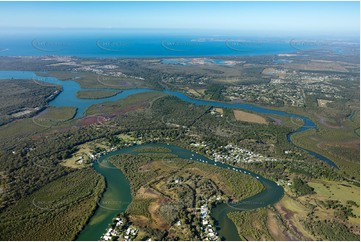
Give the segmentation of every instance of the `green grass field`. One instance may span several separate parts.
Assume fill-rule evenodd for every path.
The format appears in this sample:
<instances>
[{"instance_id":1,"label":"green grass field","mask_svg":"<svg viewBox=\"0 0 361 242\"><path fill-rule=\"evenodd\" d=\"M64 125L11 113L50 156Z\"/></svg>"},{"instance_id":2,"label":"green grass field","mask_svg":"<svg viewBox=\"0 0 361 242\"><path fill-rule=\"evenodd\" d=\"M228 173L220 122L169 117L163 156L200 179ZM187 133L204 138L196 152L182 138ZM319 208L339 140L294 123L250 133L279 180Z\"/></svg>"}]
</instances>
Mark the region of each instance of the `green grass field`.
<instances>
[{"instance_id":1,"label":"green grass field","mask_svg":"<svg viewBox=\"0 0 361 242\"><path fill-rule=\"evenodd\" d=\"M360 188L350 184L331 181L321 180L314 181L310 181L308 184L313 188L317 195L309 195L311 198L314 197L320 200L336 200L340 201L343 205L347 205L347 201L355 201L360 207ZM357 206L353 206L353 213L358 216L360 216L360 210ZM349 218L354 222L358 219ZM358 222L359 224L359 217Z\"/></svg>"}]
</instances>

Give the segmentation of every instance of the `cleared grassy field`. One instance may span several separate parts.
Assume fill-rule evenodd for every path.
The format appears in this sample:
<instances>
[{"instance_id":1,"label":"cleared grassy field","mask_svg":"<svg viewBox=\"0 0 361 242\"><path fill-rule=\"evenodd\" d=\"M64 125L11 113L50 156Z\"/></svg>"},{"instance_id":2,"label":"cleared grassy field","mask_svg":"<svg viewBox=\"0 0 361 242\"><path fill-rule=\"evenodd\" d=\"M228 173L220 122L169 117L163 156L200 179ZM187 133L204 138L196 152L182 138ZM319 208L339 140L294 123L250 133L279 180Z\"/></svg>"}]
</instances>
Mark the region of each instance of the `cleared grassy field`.
<instances>
[{"instance_id":1,"label":"cleared grassy field","mask_svg":"<svg viewBox=\"0 0 361 242\"><path fill-rule=\"evenodd\" d=\"M85 143L87 144L83 144L78 146L77 145L78 151L73 154L71 158L64 160L59 164L66 166L66 167L77 168L84 168L88 166L90 166L90 164L85 164L85 163L90 161L88 154L92 151L90 147L91 146L89 143Z\"/></svg>"},{"instance_id":2,"label":"cleared grassy field","mask_svg":"<svg viewBox=\"0 0 361 242\"><path fill-rule=\"evenodd\" d=\"M240 110L233 110L234 115L237 121L247 122L263 124L267 124L267 122L265 118L259 115L242 111Z\"/></svg>"},{"instance_id":3,"label":"cleared grassy field","mask_svg":"<svg viewBox=\"0 0 361 242\"><path fill-rule=\"evenodd\" d=\"M201 96L204 95L195 89L191 89L193 88L186 87L185 90L186 91L194 96L198 98L201 97L203 97Z\"/></svg>"},{"instance_id":4,"label":"cleared grassy field","mask_svg":"<svg viewBox=\"0 0 361 242\"><path fill-rule=\"evenodd\" d=\"M312 181L308 183L308 184L315 189L316 195L308 195L307 198L312 199L316 199L321 201L332 200L337 200L341 202L345 207L348 201L352 201L356 202L356 204L360 205L360 188L350 184L343 182L345 183L331 181L321 180L315 180L317 181ZM322 209L320 214L325 213L325 215L329 215L330 218L334 216L331 210L326 209ZM359 207L352 206L354 215L360 216L360 211ZM349 218L350 222L357 224L360 224L359 218Z\"/></svg>"},{"instance_id":5,"label":"cleared grassy field","mask_svg":"<svg viewBox=\"0 0 361 242\"><path fill-rule=\"evenodd\" d=\"M314 226L317 236L310 230L305 225L304 221L312 220L316 224L320 221L335 221L339 224L345 224L348 228L348 230L343 230L344 234L347 234L353 236L350 231L357 231L360 225L359 211L359 207L354 205L351 206L356 218L349 216L348 219L344 220L336 215L340 209L325 207L324 203L328 201L339 201L343 206L347 206L348 201L354 201L358 205L360 205L360 194L359 187L353 185L346 182L341 182L322 180L313 180L308 182L308 185L314 188L315 194L305 195L306 196L295 197L288 187L285 188L286 194L277 204L274 205L275 210L267 212L273 215L273 218L268 217L268 226L272 236L288 240L315 240L318 238L327 238L327 231L322 230ZM291 228L286 232L282 232L282 236L279 231L283 231L284 226ZM332 224L334 222L327 222Z\"/></svg>"},{"instance_id":6,"label":"cleared grassy field","mask_svg":"<svg viewBox=\"0 0 361 242\"><path fill-rule=\"evenodd\" d=\"M215 108L215 111L221 114L225 113L224 112L223 108Z\"/></svg>"},{"instance_id":7,"label":"cleared grassy field","mask_svg":"<svg viewBox=\"0 0 361 242\"><path fill-rule=\"evenodd\" d=\"M118 94L120 92L108 90L82 90L77 92L77 97L81 99L99 99L114 96Z\"/></svg>"},{"instance_id":8,"label":"cleared grassy field","mask_svg":"<svg viewBox=\"0 0 361 242\"><path fill-rule=\"evenodd\" d=\"M360 201L360 191L358 187L344 181L339 182L323 180L314 180L307 183L314 188L315 194L308 195L297 198L298 201L308 208L308 213L303 215L303 228L306 228L308 232L315 236L317 240L359 240L360 222L360 213L359 209ZM352 213L345 211L352 211Z\"/></svg>"},{"instance_id":9,"label":"cleared grassy field","mask_svg":"<svg viewBox=\"0 0 361 242\"><path fill-rule=\"evenodd\" d=\"M126 142L130 142L135 140L135 138L130 135L126 134L121 134L117 135L118 138L125 141Z\"/></svg>"},{"instance_id":10,"label":"cleared grassy field","mask_svg":"<svg viewBox=\"0 0 361 242\"><path fill-rule=\"evenodd\" d=\"M327 107L327 104L333 101L329 100L321 99L317 99L318 106L321 107Z\"/></svg>"}]
</instances>

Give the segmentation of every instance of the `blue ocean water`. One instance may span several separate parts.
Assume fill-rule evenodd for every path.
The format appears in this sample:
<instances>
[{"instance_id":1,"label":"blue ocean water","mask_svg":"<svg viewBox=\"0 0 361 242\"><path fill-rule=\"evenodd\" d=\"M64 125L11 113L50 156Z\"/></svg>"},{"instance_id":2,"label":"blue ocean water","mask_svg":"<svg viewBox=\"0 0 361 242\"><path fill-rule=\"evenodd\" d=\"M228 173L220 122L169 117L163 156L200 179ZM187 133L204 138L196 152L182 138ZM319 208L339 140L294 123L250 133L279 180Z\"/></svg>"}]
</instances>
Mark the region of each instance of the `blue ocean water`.
<instances>
[{"instance_id":1,"label":"blue ocean water","mask_svg":"<svg viewBox=\"0 0 361 242\"><path fill-rule=\"evenodd\" d=\"M306 44L300 41L296 41L287 39L267 40L256 38L245 38L234 36L209 36L189 35L149 34L122 33L118 34L114 33L78 33L74 32L68 33L64 33L58 34L2 34L2 38L0 38L0 56L37 56L52 55L67 56L90 57L101 57L105 58L114 57L171 57L214 56L264 55L270 54L291 53L302 49L319 48L314 44L310 43Z\"/></svg>"}]
</instances>

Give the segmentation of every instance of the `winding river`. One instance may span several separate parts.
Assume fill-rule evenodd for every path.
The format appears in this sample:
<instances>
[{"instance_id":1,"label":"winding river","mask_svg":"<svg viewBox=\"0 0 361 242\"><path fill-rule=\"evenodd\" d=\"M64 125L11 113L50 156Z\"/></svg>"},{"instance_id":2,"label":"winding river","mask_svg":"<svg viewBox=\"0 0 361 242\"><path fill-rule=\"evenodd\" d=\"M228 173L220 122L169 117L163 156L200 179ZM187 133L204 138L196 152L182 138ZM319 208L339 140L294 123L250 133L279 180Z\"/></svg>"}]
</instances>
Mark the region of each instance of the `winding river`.
<instances>
[{"instance_id":1,"label":"winding river","mask_svg":"<svg viewBox=\"0 0 361 242\"><path fill-rule=\"evenodd\" d=\"M135 147L131 147L112 152L100 158L94 165L94 169L105 177L107 184L107 188L98 204L98 208L93 216L87 225L78 237L78 240L98 240L105 230L116 214L125 210L131 201L131 194L129 184L125 176L108 161L108 157L119 154L132 153ZM76 92L82 90L108 90L111 88L97 89L87 89L81 88L79 84L73 81L62 81L52 77L41 77L30 71L0 71L0 79L29 79L62 86L63 90L58 96L49 103L50 106L61 107L68 106L77 107L76 119L84 116L86 109L92 105L122 99L134 94L145 92L160 92L155 90L143 88L124 90L116 95L111 97L96 99L80 99L76 97ZM242 172L253 177L257 177L264 186L266 190L237 204L220 204L212 210L212 215L218 222L220 227L219 234L229 240L240 240L235 226L232 222L226 215L229 211L253 209L273 204L280 200L283 195L283 189L275 183L256 174L242 169L233 167L225 164L217 163L219 167L231 170L235 172ZM236 104L192 99L182 93L168 90L162 92L177 97L182 100L197 105L203 105L224 108L233 108L247 110L262 114L270 114L288 117L303 120L303 126L288 135L288 141L292 143L291 138L295 133L317 128L316 124L308 118L295 114L265 108L254 105L238 103ZM165 146L171 149L172 153L183 159L191 159L197 161L202 160L213 166L216 162L200 155L176 146L161 144L150 144L141 146ZM299 147L305 150L314 156L332 166L337 167L332 161L325 157L312 151Z\"/></svg>"},{"instance_id":2,"label":"winding river","mask_svg":"<svg viewBox=\"0 0 361 242\"><path fill-rule=\"evenodd\" d=\"M258 208L273 204L280 200L284 193L283 188L275 183L252 172L243 169L218 162L207 158L199 154L177 146L169 144L149 144L139 145L114 151L107 154L98 159L98 162L94 164L94 169L105 177L107 184L107 189L102 198L98 203L98 208L88 224L78 237L78 240L96 240L104 233L108 225L117 214L125 211L127 206L131 201L131 194L129 184L124 175L113 165L109 162L108 158L115 155L124 154L128 154L139 155L135 150L141 147L164 147L170 149L172 154L176 155L180 158L197 162L206 163L210 165L216 165L221 168L228 169L234 172L239 172L253 177L259 180L263 185L265 189L260 193L252 197L246 199L238 203L226 204L221 204L212 209L212 215L219 224L220 229L219 234L228 240L240 240L234 223L227 217L227 213L236 210L246 210Z\"/></svg>"},{"instance_id":3,"label":"winding river","mask_svg":"<svg viewBox=\"0 0 361 242\"><path fill-rule=\"evenodd\" d=\"M160 91L144 88L128 89L121 92L116 95L109 97L97 99L81 99L77 98L76 93L81 90L115 90L119 91L119 89L105 88L93 88L91 89L81 88L77 82L69 80L63 81L53 77L47 77L37 76L34 72L28 71L0 71L0 79L32 79L39 84L38 80L49 84L62 86L63 90L56 98L49 102L49 106L60 107L68 106L77 108L77 112L74 118L80 118L85 115L86 109L93 105L123 99L131 95L146 92L162 92L177 97L182 100L197 105L201 105L218 107L223 108L233 108L247 110L258 113L264 114L284 116L296 119L299 119L303 121L303 126L288 135L288 141L294 145L308 152L312 155L332 166L337 168L336 164L326 157L296 145L291 141L291 137L296 133L305 131L311 129L317 129L316 125L313 121L306 117L299 115L276 110L269 109L250 104L238 103L233 104L215 101L210 101L194 99L191 98L182 93L168 90Z\"/></svg>"}]
</instances>

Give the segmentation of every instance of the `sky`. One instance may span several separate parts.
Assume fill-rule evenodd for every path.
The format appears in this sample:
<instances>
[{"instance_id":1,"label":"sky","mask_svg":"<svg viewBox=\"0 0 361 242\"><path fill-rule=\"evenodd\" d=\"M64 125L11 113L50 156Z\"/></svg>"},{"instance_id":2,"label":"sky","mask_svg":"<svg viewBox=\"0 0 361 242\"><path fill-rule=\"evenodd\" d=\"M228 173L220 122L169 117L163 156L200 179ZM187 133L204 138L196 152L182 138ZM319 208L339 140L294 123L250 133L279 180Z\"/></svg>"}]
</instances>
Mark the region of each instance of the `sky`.
<instances>
[{"instance_id":1,"label":"sky","mask_svg":"<svg viewBox=\"0 0 361 242\"><path fill-rule=\"evenodd\" d=\"M170 29L209 30L269 32L280 33L292 32L307 33L333 33L341 35L359 35L360 23L360 2L0 2L0 29L35 28L102 28L107 29L111 28L130 29Z\"/></svg>"}]
</instances>

